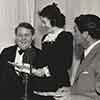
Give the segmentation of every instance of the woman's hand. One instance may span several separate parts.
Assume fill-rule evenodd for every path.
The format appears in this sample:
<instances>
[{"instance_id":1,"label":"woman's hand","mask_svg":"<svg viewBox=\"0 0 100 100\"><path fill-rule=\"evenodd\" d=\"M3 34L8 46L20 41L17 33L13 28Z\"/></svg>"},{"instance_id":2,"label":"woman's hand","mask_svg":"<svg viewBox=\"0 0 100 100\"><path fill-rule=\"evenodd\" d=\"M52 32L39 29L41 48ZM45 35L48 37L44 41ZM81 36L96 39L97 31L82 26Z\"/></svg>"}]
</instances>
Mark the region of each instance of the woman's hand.
<instances>
[{"instance_id":1,"label":"woman's hand","mask_svg":"<svg viewBox=\"0 0 100 100\"><path fill-rule=\"evenodd\" d=\"M34 69L33 67L32 72L32 74L38 77L44 77L45 74L43 68Z\"/></svg>"}]
</instances>

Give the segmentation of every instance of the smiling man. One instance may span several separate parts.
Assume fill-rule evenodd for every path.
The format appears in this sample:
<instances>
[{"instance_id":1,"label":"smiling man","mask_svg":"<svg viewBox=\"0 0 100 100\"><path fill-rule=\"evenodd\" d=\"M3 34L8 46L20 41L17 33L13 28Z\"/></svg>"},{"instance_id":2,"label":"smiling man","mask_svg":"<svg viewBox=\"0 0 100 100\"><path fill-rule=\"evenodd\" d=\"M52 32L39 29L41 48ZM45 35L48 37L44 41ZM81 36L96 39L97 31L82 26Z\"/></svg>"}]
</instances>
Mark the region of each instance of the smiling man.
<instances>
[{"instance_id":1,"label":"smiling man","mask_svg":"<svg viewBox=\"0 0 100 100\"><path fill-rule=\"evenodd\" d=\"M34 35L34 29L31 25L31 24L24 22L23 22L21 23L16 27L15 32L15 43L16 43L15 45L4 49L1 54L0 59L3 59L0 62L0 69L1 67L2 71L0 74L1 75L0 78L0 88L1 96L3 99L4 100L19 100L23 98L20 98L24 96L24 86L21 75L19 71L17 66L11 65L12 63L14 64L23 65L23 63L32 64L30 65L35 65L37 63L37 59L38 55L40 52L40 50L33 46L32 43ZM9 61L10 63L10 64L8 63Z\"/></svg>"}]
</instances>

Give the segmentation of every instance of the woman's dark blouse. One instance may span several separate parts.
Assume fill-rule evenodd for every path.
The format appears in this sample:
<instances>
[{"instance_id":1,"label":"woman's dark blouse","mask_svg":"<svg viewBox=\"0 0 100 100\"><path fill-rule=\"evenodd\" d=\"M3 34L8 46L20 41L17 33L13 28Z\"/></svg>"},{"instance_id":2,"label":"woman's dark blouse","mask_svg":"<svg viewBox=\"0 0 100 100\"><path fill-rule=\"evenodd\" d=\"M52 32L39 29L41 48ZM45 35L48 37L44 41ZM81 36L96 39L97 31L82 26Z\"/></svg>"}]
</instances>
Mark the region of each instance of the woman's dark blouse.
<instances>
[{"instance_id":1,"label":"woman's dark blouse","mask_svg":"<svg viewBox=\"0 0 100 100\"><path fill-rule=\"evenodd\" d=\"M36 90L43 91L56 91L59 87L66 86L70 86L68 71L68 70L71 66L72 65L73 49L73 37L71 33L70 32L66 32L64 31L60 33L57 37L55 41L51 41L49 42L45 41L45 42L43 41L47 35L44 36L42 40L42 56L40 57L43 65L48 65L48 66L51 76L49 77L36 78L35 82L36 84L34 85Z\"/></svg>"}]
</instances>

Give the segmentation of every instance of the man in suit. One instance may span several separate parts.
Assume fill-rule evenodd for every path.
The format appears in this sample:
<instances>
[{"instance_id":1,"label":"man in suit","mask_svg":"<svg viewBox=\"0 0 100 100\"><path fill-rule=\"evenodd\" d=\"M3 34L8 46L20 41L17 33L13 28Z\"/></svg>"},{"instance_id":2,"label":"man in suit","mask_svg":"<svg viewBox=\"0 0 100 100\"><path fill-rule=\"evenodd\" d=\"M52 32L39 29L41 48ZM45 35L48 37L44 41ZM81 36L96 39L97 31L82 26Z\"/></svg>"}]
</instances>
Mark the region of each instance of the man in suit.
<instances>
[{"instance_id":1,"label":"man in suit","mask_svg":"<svg viewBox=\"0 0 100 100\"><path fill-rule=\"evenodd\" d=\"M14 63L19 65L23 65L24 63L30 65L34 65L34 67L37 63L37 59L40 52L41 51L32 45L32 44L34 33L34 28L28 23L25 22L21 23L16 27L15 32L15 41L16 45L12 46L9 47L4 49L1 54L0 57L0 69L1 67L0 74L0 100L2 97L2 100L7 100L5 99L12 100L20 100L25 99L21 97L24 97L25 88L23 87L25 87L25 83L23 79L23 78L25 75L26 74L22 74L18 71L21 71L21 67L23 66L15 66L11 64Z\"/></svg>"},{"instance_id":2,"label":"man in suit","mask_svg":"<svg viewBox=\"0 0 100 100\"><path fill-rule=\"evenodd\" d=\"M70 89L63 87L63 88L58 90L57 92L62 94L63 96L64 92L65 91L66 91L65 95L61 98L57 98L55 97L56 100L63 100L64 97L64 100L68 100L67 98L70 97L69 100L71 99L72 100L100 100L100 18L95 15L89 14L86 15L80 15L80 16L75 18L75 34L77 34L77 35L76 39L77 43L81 44L84 49L84 58L81 63L78 69L77 68L77 73L76 73L73 85ZM69 90L70 92L70 93L68 92Z\"/></svg>"}]
</instances>

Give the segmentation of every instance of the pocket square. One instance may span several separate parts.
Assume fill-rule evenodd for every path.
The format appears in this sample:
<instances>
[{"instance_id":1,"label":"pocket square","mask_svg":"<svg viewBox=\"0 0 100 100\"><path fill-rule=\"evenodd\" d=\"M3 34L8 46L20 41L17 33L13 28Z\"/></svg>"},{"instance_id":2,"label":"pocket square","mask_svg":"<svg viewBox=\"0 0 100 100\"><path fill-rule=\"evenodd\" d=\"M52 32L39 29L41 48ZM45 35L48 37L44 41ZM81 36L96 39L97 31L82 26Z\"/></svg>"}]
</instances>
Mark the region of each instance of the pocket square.
<instances>
[{"instance_id":1,"label":"pocket square","mask_svg":"<svg viewBox=\"0 0 100 100\"><path fill-rule=\"evenodd\" d=\"M90 72L85 71L81 73L85 74L88 74Z\"/></svg>"}]
</instances>

